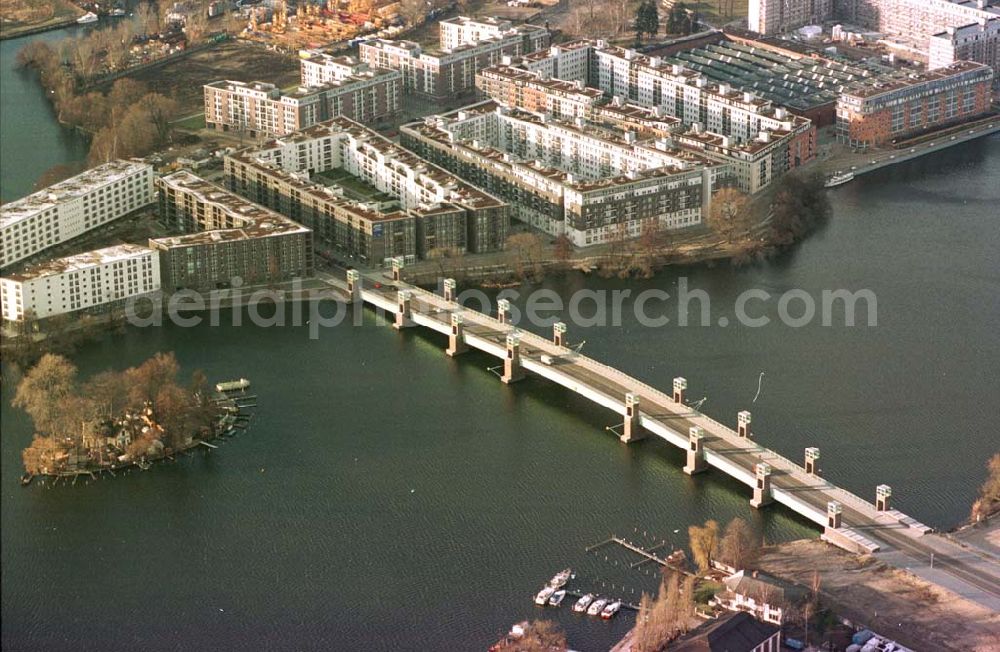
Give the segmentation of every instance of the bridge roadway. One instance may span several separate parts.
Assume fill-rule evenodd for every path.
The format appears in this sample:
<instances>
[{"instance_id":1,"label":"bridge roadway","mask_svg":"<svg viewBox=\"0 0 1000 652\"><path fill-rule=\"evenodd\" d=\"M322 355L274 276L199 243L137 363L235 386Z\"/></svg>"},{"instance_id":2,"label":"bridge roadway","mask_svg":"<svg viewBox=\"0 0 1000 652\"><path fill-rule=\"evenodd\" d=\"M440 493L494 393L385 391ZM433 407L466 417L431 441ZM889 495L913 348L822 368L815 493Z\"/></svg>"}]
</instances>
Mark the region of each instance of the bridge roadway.
<instances>
[{"instance_id":1,"label":"bridge roadway","mask_svg":"<svg viewBox=\"0 0 1000 652\"><path fill-rule=\"evenodd\" d=\"M412 294L410 319L415 324L448 336L451 332L451 313L461 313L463 322L465 344L503 360L506 355L506 335L516 331L520 337L521 368L565 387L618 414L625 415L625 394L631 393L639 396L639 424L647 431L687 451L690 426L702 427L705 462L753 488L756 483L755 466L762 461L772 466L771 498L824 528L824 538L851 551L880 553L885 559L993 609L1000 610L1000 560L974 552L941 535L930 534L930 528L897 511L877 511L875 505L815 475L806 473L803 467L743 436L726 426L627 374L538 336L414 286L375 275L362 276L361 301L394 316L398 309L398 292L405 289ZM842 526L833 532L827 526L827 504L833 500L842 504ZM326 281L346 291L347 283L331 277ZM541 355L550 356L551 364L541 361Z\"/></svg>"}]
</instances>

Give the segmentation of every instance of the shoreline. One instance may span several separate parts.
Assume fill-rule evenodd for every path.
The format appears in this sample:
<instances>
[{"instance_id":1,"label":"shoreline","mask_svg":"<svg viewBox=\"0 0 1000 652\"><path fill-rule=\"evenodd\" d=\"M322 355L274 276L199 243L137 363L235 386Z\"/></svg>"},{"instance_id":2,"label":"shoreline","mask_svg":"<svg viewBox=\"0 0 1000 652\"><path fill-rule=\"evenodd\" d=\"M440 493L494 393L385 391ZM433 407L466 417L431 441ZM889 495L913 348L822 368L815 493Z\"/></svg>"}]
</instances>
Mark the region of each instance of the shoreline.
<instances>
[{"instance_id":1,"label":"shoreline","mask_svg":"<svg viewBox=\"0 0 1000 652\"><path fill-rule=\"evenodd\" d=\"M0 30L0 41L13 40L19 38L70 27L78 24L76 18L69 18L54 22L31 26L16 27Z\"/></svg>"},{"instance_id":2,"label":"shoreline","mask_svg":"<svg viewBox=\"0 0 1000 652\"><path fill-rule=\"evenodd\" d=\"M898 149L880 150L866 154L857 154L844 161L841 166L832 165L830 160L819 161L817 167L827 176L839 172L844 173L851 172L856 177L898 164L915 160L947 149L953 146L988 137L1000 132L1000 114L996 114L962 125L958 125L921 137L925 142L900 145ZM828 192L851 182L827 188ZM855 160L860 165L851 165Z\"/></svg>"}]
</instances>

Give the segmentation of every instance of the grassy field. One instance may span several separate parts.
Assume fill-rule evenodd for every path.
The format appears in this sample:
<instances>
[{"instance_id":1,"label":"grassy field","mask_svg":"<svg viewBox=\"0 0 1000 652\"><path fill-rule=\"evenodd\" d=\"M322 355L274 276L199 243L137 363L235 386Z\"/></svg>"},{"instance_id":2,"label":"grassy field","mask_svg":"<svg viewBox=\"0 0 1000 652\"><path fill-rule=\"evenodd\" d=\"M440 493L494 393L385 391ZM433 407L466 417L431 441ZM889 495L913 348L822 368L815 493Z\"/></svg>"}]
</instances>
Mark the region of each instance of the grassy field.
<instances>
[{"instance_id":1,"label":"grassy field","mask_svg":"<svg viewBox=\"0 0 1000 652\"><path fill-rule=\"evenodd\" d=\"M200 113L178 120L173 123L176 127L189 130L199 130L205 128L205 118L204 113Z\"/></svg>"},{"instance_id":2,"label":"grassy field","mask_svg":"<svg viewBox=\"0 0 1000 652\"><path fill-rule=\"evenodd\" d=\"M76 19L85 12L67 0L0 0L0 34L4 38L12 38L22 33L43 28Z\"/></svg>"}]
</instances>

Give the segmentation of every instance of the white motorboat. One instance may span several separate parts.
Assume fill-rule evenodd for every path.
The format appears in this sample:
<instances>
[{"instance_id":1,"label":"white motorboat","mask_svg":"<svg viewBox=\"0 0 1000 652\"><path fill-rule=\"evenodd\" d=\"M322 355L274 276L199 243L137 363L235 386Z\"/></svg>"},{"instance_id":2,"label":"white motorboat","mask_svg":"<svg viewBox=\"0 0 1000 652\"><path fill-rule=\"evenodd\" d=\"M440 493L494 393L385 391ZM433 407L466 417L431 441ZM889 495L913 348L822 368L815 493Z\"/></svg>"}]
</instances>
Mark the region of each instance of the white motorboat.
<instances>
[{"instance_id":1,"label":"white motorboat","mask_svg":"<svg viewBox=\"0 0 1000 652\"><path fill-rule=\"evenodd\" d=\"M535 600L536 605L544 606L552 595L555 593L556 589L550 586L546 586L536 595Z\"/></svg>"},{"instance_id":2,"label":"white motorboat","mask_svg":"<svg viewBox=\"0 0 1000 652\"><path fill-rule=\"evenodd\" d=\"M588 593L579 598L572 608L574 612L580 613L585 612L590 605L593 601L595 596L592 594Z\"/></svg>"},{"instance_id":3,"label":"white motorboat","mask_svg":"<svg viewBox=\"0 0 1000 652\"><path fill-rule=\"evenodd\" d=\"M607 604L609 600L603 599L598 599L593 602L587 610L587 614L592 616L596 616L600 614Z\"/></svg>"},{"instance_id":4,"label":"white motorboat","mask_svg":"<svg viewBox=\"0 0 1000 652\"><path fill-rule=\"evenodd\" d=\"M621 601L614 601L606 606L601 613L601 618L607 620L611 619L617 614L621 607Z\"/></svg>"},{"instance_id":5,"label":"white motorboat","mask_svg":"<svg viewBox=\"0 0 1000 652\"><path fill-rule=\"evenodd\" d=\"M566 585L572 575L571 569L567 568L553 576L548 585L559 589L560 588Z\"/></svg>"},{"instance_id":6,"label":"white motorboat","mask_svg":"<svg viewBox=\"0 0 1000 652\"><path fill-rule=\"evenodd\" d=\"M560 606L566 595L566 590L561 589L554 592L548 601L548 605L557 607Z\"/></svg>"},{"instance_id":7,"label":"white motorboat","mask_svg":"<svg viewBox=\"0 0 1000 652\"><path fill-rule=\"evenodd\" d=\"M835 175L829 178L824 184L826 188L830 188L845 184L854 179L854 172L848 172L841 174Z\"/></svg>"},{"instance_id":8,"label":"white motorboat","mask_svg":"<svg viewBox=\"0 0 1000 652\"><path fill-rule=\"evenodd\" d=\"M87 12L82 16L77 19L77 23L84 24L96 22L99 20L98 15L92 12Z\"/></svg>"}]
</instances>

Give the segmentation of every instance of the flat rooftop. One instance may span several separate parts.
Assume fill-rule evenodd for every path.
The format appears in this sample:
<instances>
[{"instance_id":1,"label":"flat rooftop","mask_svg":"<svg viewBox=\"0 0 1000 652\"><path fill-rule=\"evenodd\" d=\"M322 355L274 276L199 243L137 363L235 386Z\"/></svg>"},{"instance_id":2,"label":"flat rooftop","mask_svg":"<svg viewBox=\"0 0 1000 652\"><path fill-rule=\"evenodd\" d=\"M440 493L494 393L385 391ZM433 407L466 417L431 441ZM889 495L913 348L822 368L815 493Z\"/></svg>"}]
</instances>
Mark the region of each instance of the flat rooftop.
<instances>
[{"instance_id":1,"label":"flat rooftop","mask_svg":"<svg viewBox=\"0 0 1000 652\"><path fill-rule=\"evenodd\" d=\"M152 250L148 247L134 244L123 244L115 246L99 249L66 257L51 260L27 268L21 272L9 274L5 278L19 282L23 282L68 273L81 271L149 254Z\"/></svg>"},{"instance_id":2,"label":"flat rooftop","mask_svg":"<svg viewBox=\"0 0 1000 652\"><path fill-rule=\"evenodd\" d=\"M151 169L149 165L141 162L122 160L116 160L93 168L52 185L21 199L0 206L0 228L5 229L22 220L53 207L60 203L72 200L85 195L99 187L119 181L146 168Z\"/></svg>"},{"instance_id":3,"label":"flat rooftop","mask_svg":"<svg viewBox=\"0 0 1000 652\"><path fill-rule=\"evenodd\" d=\"M194 195L204 202L218 207L235 220L237 225L233 228L208 230L190 234L154 239L149 241L166 248L196 244L206 244L301 233L309 233L311 230L289 219L277 212L246 200L185 170L181 170L160 178L160 183Z\"/></svg>"}]
</instances>

